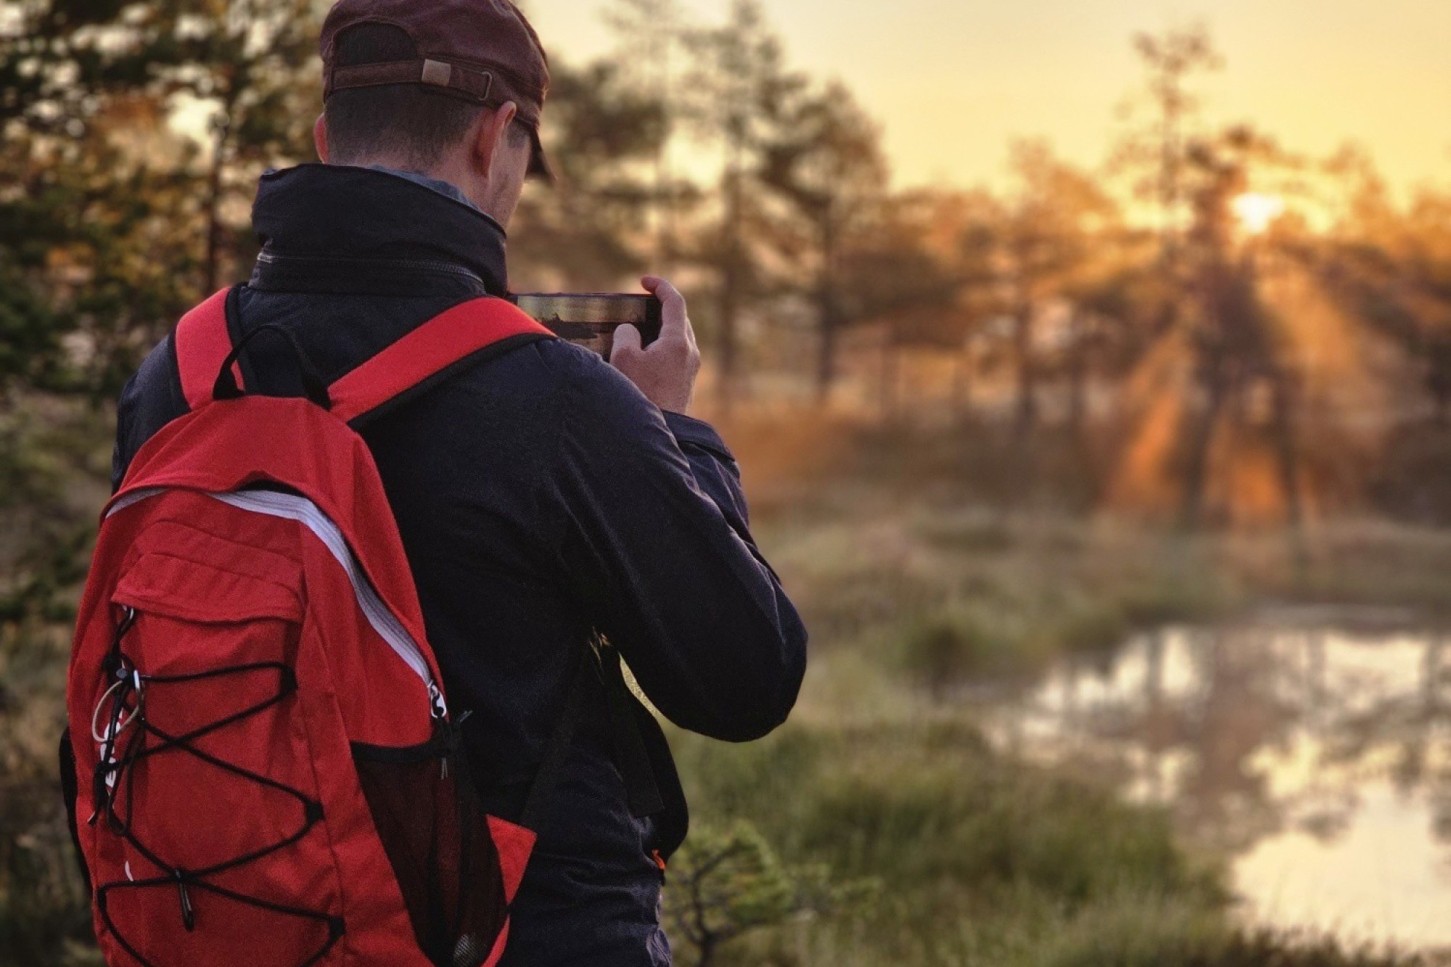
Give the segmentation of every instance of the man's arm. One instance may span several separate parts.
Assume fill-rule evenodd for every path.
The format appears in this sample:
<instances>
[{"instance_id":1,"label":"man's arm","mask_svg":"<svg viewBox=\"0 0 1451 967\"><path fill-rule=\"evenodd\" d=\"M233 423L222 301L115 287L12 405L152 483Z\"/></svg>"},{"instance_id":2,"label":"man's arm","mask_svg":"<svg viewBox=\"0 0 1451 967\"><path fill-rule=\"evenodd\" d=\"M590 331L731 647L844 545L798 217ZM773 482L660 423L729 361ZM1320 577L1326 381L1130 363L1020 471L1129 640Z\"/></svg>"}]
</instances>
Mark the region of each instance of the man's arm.
<instances>
[{"instance_id":1,"label":"man's arm","mask_svg":"<svg viewBox=\"0 0 1451 967\"><path fill-rule=\"evenodd\" d=\"M168 336L150 352L124 386L117 405L117 430L112 462L112 492L118 490L132 460L146 440L169 421L185 413L188 409L176 369L173 336Z\"/></svg>"},{"instance_id":2,"label":"man's arm","mask_svg":"<svg viewBox=\"0 0 1451 967\"><path fill-rule=\"evenodd\" d=\"M661 712L680 726L728 741L756 738L782 722L793 705L804 673L806 632L795 609L751 537L737 468L723 442L707 424L676 413L663 414L628 377L629 365L612 367L592 357L572 376L560 439L559 508L566 522L559 543L561 564L601 629L621 650L645 693ZM693 339L686 354L663 356L689 382L694 378ZM661 340L670 339L672 300L678 300L677 332L685 321L683 299L666 297ZM683 406L688 403L689 389L655 380L657 393Z\"/></svg>"}]
</instances>

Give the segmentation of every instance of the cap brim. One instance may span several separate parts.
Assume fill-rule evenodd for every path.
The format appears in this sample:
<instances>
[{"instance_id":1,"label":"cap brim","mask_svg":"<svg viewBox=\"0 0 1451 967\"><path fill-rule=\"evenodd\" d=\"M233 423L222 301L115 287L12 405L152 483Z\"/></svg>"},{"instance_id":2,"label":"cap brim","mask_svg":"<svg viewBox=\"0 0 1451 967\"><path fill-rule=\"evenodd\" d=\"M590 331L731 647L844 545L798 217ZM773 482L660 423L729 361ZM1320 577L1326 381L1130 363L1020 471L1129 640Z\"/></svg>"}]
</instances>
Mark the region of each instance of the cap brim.
<instances>
[{"instance_id":1,"label":"cap brim","mask_svg":"<svg viewBox=\"0 0 1451 967\"><path fill-rule=\"evenodd\" d=\"M527 177L544 180L551 183L555 182L555 176L546 156L537 128L530 126L529 130L531 141L531 156L529 166L526 173Z\"/></svg>"}]
</instances>

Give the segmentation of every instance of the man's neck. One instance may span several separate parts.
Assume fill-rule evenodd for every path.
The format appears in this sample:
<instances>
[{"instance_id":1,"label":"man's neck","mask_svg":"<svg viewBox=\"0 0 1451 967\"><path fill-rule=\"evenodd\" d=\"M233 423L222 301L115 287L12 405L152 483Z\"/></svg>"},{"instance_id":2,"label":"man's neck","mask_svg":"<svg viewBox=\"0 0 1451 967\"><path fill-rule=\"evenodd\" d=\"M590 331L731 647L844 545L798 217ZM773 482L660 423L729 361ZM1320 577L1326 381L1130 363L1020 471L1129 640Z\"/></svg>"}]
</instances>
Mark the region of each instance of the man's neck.
<instances>
[{"instance_id":1,"label":"man's neck","mask_svg":"<svg viewBox=\"0 0 1451 967\"><path fill-rule=\"evenodd\" d=\"M438 177L431 173L399 168L386 164L372 164L367 166L371 169L406 179L429 188L452 199L468 205L476 210L483 211L456 184Z\"/></svg>"},{"instance_id":2,"label":"man's neck","mask_svg":"<svg viewBox=\"0 0 1451 967\"><path fill-rule=\"evenodd\" d=\"M450 187L443 193L488 214L492 217L497 217L482 200L477 192L478 186L472 173L457 152L453 152L425 166L409 159L381 154L354 157L347 160L331 159L336 163L379 170L408 177L416 182L433 187L440 183Z\"/></svg>"}]
</instances>

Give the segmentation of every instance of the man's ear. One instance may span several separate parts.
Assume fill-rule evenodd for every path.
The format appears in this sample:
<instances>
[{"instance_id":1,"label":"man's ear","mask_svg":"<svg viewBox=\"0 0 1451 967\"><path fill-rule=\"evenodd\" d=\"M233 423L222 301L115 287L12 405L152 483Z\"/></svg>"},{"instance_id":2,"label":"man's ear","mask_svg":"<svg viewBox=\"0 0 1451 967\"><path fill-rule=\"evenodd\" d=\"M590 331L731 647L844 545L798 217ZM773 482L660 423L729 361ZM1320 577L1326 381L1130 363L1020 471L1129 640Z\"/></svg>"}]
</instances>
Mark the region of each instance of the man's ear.
<instances>
[{"instance_id":1,"label":"man's ear","mask_svg":"<svg viewBox=\"0 0 1451 967\"><path fill-rule=\"evenodd\" d=\"M473 147L473 159L481 176L486 180L491 172L493 159L507 137L507 130L517 114L517 104L512 101L506 101L490 114L486 114L479 126Z\"/></svg>"},{"instance_id":2,"label":"man's ear","mask_svg":"<svg viewBox=\"0 0 1451 967\"><path fill-rule=\"evenodd\" d=\"M324 114L320 114L316 120L313 130L314 143L319 158L323 163L327 163L329 154L327 136L327 128Z\"/></svg>"}]
</instances>

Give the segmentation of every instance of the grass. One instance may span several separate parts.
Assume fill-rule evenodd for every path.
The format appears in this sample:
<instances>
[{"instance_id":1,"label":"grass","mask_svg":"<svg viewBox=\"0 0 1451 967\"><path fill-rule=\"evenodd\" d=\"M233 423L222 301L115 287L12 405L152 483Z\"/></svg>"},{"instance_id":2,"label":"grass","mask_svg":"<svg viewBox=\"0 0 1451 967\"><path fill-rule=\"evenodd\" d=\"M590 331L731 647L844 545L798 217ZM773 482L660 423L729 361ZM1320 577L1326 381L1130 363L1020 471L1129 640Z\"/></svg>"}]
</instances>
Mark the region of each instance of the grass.
<instances>
[{"instance_id":1,"label":"grass","mask_svg":"<svg viewBox=\"0 0 1451 967\"><path fill-rule=\"evenodd\" d=\"M1215 860L1186 851L1175 839L1168 816L1160 810L1125 805L1107 790L1002 757L961 717L922 714L861 727L790 724L761 743L725 747L681 733L672 737L700 826L711 828L745 819L789 862L824 866L839 883L876 882L868 901L759 932L726 948L716 963L802 965L961 964L1000 967L1251 967L1407 967L1424 961L1394 952L1346 949L1330 939L1241 932L1234 925L1221 871ZM678 951L681 965L694 964L689 948Z\"/></svg>"},{"instance_id":2,"label":"grass","mask_svg":"<svg viewBox=\"0 0 1451 967\"><path fill-rule=\"evenodd\" d=\"M961 460L934 440L898 439L871 459L838 444L811 449L812 427L796 425L785 444L744 427L727 433L746 468L758 539L805 615L814 637L807 682L793 719L773 736L748 746L720 746L683 733L672 736L698 825L711 829L746 819L787 863L825 867L838 882L877 881L873 901L791 920L731 943L715 963L798 965L974 965L1010 967L1408 967L1451 961L1320 937L1239 928L1220 862L1179 841L1165 812L1120 801L1106 786L1011 759L989 748L973 718L970 686L986 679L1028 679L1063 656L1102 654L1137 631L1177 623L1211 623L1267 604L1300 603L1407 608L1427 624L1445 619L1451 535L1372 519L1320 522L1297 534L1274 529L1189 535L1170 528L1085 514L1074 492L1000 497L1007 485L963 480ZM804 455L793 467L776 446ZM845 432L841 426L820 425L821 435Z\"/></svg>"}]
</instances>

